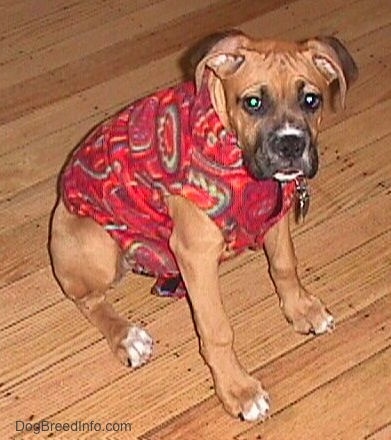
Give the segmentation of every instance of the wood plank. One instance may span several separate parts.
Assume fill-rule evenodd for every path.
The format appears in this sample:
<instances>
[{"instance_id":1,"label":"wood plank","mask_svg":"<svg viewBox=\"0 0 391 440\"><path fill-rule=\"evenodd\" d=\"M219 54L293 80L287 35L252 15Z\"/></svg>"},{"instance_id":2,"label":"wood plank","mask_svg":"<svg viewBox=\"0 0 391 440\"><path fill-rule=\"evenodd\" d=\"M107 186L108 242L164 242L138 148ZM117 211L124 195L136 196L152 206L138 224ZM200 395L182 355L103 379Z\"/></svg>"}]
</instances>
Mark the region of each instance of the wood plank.
<instances>
[{"instance_id":1,"label":"wood plank","mask_svg":"<svg viewBox=\"0 0 391 440\"><path fill-rule=\"evenodd\" d=\"M7 198L0 202L0 210L2 214L0 220L0 234L4 234L7 230L18 229L24 225L35 222L42 217L46 217L48 223L50 211L53 209L56 198L57 179L54 175L48 178L26 187L25 190L19 191L11 198Z\"/></svg>"},{"instance_id":2,"label":"wood plank","mask_svg":"<svg viewBox=\"0 0 391 440\"><path fill-rule=\"evenodd\" d=\"M0 234L0 246L7 257L2 263L0 270L0 287L5 286L49 265L49 256L47 247L48 239L48 218L46 215L37 219L32 223L25 224L20 227L16 235L12 229ZM52 205L54 204L54 199Z\"/></svg>"},{"instance_id":3,"label":"wood plank","mask_svg":"<svg viewBox=\"0 0 391 440\"><path fill-rule=\"evenodd\" d=\"M50 268L47 267L41 270L36 271L14 283L0 289L0 310L3 306L4 313L0 318L0 332L15 325L25 319L38 314L42 311L51 307L64 300L64 297L60 291L56 283Z\"/></svg>"},{"instance_id":4,"label":"wood plank","mask_svg":"<svg viewBox=\"0 0 391 440\"><path fill-rule=\"evenodd\" d=\"M0 110L0 119L4 124L18 118L33 110L40 108L54 101L66 98L122 74L143 64L147 64L155 59L169 54L182 47L190 44L194 39L194 34L199 35L195 30L194 22L202 22L203 32L208 33L216 31L216 21L218 17L219 28L228 27L246 21L251 17L264 13L282 4L284 0L265 0L261 2L255 2L251 0L220 0L220 2L184 15L178 25L174 20L167 28L166 25L156 26L153 32L148 32L133 39L120 41L82 59L70 62L65 65L24 81L20 84L13 85L2 90L2 106ZM179 2L183 5L190 5L196 3L190 2ZM89 75L92 69L95 75ZM183 28L188 29L184 34Z\"/></svg>"},{"instance_id":5,"label":"wood plank","mask_svg":"<svg viewBox=\"0 0 391 440\"><path fill-rule=\"evenodd\" d=\"M389 421L386 425L378 429L373 433L365 437L365 440L389 440L391 437L391 421Z\"/></svg>"},{"instance_id":6,"label":"wood plank","mask_svg":"<svg viewBox=\"0 0 391 440\"><path fill-rule=\"evenodd\" d=\"M347 212L357 203L365 207L366 202L376 194L380 196L384 202L386 208L391 208L391 203L386 196L389 192L391 183L388 177L390 172L379 167L379 158L369 153L375 149L380 155L387 154L386 150L390 140L390 134L385 136L361 149L359 146L351 151L345 151L350 149L350 142L337 148L325 153L323 159L324 165L315 179L310 182L311 200L311 209L306 222L298 228L294 229L295 233L304 234L322 222L328 222L330 218L338 213Z\"/></svg>"},{"instance_id":7,"label":"wood plank","mask_svg":"<svg viewBox=\"0 0 391 440\"><path fill-rule=\"evenodd\" d=\"M127 17L131 22L134 13L149 8L153 8L155 4L164 4L166 8L170 9L179 5L169 1L155 0L134 0L130 3L126 0L117 0L114 8L112 3L103 1L97 2L93 0L76 1L71 3L67 0L57 0L49 2L45 0L35 0L33 4L31 1L21 2L12 1L6 7L3 0L1 7L3 13L0 18L0 24L4 30L2 41L6 41L0 56L0 62L4 63L16 58L23 59L29 59L28 54L34 51L41 51L46 55L44 49L62 41L67 40L77 35L83 37L87 31L111 22L116 24L121 17ZM78 51L77 44L74 49Z\"/></svg>"},{"instance_id":8,"label":"wood plank","mask_svg":"<svg viewBox=\"0 0 391 440\"><path fill-rule=\"evenodd\" d=\"M157 32L157 26L166 26L170 22L180 20L183 16L206 7L210 7L214 2L210 0L200 0L196 2L184 2L180 0L149 1L140 6L140 2L123 0L114 7L108 3L100 8L92 7L95 2L91 1L85 1L59 8L54 12L43 16L33 21L26 26L18 28L18 32L14 38L7 37L7 47L14 50L10 55L6 51L0 52L0 60L6 68L0 72L0 90L11 86L33 77L37 77L57 68L62 68L72 62L78 62L87 56L98 52L124 41L133 46L132 38L143 38L146 34ZM23 68L27 61L30 67L27 71ZM28 39L24 38L26 33L30 35ZM17 51L14 45L17 39ZM45 22L45 28L41 25Z\"/></svg>"}]
</instances>

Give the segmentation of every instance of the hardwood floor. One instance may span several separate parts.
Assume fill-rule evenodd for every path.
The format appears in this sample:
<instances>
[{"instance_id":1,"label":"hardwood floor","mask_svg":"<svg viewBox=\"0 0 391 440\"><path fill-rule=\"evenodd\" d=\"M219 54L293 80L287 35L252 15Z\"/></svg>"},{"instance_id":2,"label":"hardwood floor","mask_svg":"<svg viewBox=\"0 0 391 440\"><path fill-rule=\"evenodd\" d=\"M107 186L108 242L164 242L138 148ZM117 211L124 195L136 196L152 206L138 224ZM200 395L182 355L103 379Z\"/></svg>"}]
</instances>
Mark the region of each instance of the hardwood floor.
<instances>
[{"instance_id":1,"label":"hardwood floor","mask_svg":"<svg viewBox=\"0 0 391 440\"><path fill-rule=\"evenodd\" d=\"M391 440L391 110L391 5L389 0L261 0L50 0L1 0L0 5L0 263L0 438L76 438L166 440L232 439L241 440ZM91 127L134 99L182 79L180 60L188 46L211 32L234 26L257 36L301 39L320 34L335 34L345 42L359 64L360 78L348 95L346 111L327 114L321 136L321 171L311 185L313 198L307 223L293 228L303 282L326 302L338 320L335 333L317 338L296 335L282 317L267 272L264 255L248 253L222 266L221 279L224 303L236 332L236 349L245 367L262 381L271 394L273 411L267 422L252 425L228 417L214 395L209 373L200 356L187 302L150 296L151 279L131 276L122 281L108 296L118 310L135 322L144 324L155 337L156 351L151 363L133 373L116 363L100 334L77 312L75 306L63 296L52 276L47 251L48 221L56 196L56 176L69 152ZM120 423L132 424L129 432L75 431L45 431L39 436L20 428L41 421L64 423Z\"/></svg>"}]
</instances>

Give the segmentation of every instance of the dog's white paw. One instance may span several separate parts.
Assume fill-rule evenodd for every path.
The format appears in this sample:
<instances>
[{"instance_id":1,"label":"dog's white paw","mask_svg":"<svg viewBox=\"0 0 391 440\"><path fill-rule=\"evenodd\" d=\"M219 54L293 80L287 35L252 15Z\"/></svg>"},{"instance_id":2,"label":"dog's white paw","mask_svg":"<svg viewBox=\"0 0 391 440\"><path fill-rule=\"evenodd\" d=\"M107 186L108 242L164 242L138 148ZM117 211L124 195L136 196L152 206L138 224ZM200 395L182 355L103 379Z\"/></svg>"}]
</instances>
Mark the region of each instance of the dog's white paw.
<instances>
[{"instance_id":1,"label":"dog's white paw","mask_svg":"<svg viewBox=\"0 0 391 440\"><path fill-rule=\"evenodd\" d=\"M129 328L127 336L122 342L122 344L125 348L128 356L130 366L133 368L137 368L141 366L146 363L149 359L152 353L153 341L150 335L142 328L135 326Z\"/></svg>"},{"instance_id":2,"label":"dog's white paw","mask_svg":"<svg viewBox=\"0 0 391 440\"><path fill-rule=\"evenodd\" d=\"M241 416L243 420L251 422L255 422L256 421L261 420L267 416L269 412L270 408L269 399L267 395L262 395L257 398L252 404L249 410L243 412Z\"/></svg>"},{"instance_id":3,"label":"dog's white paw","mask_svg":"<svg viewBox=\"0 0 391 440\"><path fill-rule=\"evenodd\" d=\"M334 318L331 314L327 313L326 317L323 320L317 327L314 327L314 332L317 336L318 335L328 332L329 333L333 331L335 327L335 322Z\"/></svg>"}]
</instances>

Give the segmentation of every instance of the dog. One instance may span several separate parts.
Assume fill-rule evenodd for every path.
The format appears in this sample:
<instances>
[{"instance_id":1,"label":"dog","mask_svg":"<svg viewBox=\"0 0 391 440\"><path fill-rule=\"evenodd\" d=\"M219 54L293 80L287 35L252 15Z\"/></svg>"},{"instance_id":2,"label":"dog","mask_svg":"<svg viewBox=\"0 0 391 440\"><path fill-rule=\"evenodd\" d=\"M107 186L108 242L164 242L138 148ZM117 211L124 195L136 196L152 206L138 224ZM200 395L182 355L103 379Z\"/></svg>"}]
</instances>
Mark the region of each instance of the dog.
<instances>
[{"instance_id":1,"label":"dog","mask_svg":"<svg viewBox=\"0 0 391 440\"><path fill-rule=\"evenodd\" d=\"M211 371L216 393L228 413L247 421L255 421L265 418L269 411L269 397L259 382L250 376L241 365L233 349L234 334L223 307L219 288L218 269L221 262L247 249L265 249L272 279L285 317L297 332L321 334L333 330L334 319L323 303L305 290L298 277L296 260L289 227L289 216L299 180L314 178L318 168L317 137L325 101L337 94L343 107L347 90L357 77L357 67L352 57L339 40L333 37L314 38L299 42L255 40L238 30L215 35L202 43L195 57L195 80L156 93L132 104L94 129L71 155L60 176L58 201L51 218L50 251L54 274L66 296L73 300L79 309L103 334L116 357L124 364L136 368L146 363L152 355L153 341L146 330L121 317L105 299L105 291L129 270L156 277L153 293L164 296L187 296L191 304L196 330L200 340L200 353Z\"/></svg>"}]
</instances>

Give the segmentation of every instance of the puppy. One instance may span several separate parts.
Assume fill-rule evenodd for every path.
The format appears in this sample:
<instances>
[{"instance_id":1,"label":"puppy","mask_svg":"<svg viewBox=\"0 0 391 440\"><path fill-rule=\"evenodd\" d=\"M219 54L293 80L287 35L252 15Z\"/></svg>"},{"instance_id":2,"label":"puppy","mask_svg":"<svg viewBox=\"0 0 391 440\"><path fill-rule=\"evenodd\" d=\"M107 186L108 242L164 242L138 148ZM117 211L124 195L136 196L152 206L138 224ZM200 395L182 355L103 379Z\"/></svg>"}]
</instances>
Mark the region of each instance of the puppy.
<instances>
[{"instance_id":1,"label":"puppy","mask_svg":"<svg viewBox=\"0 0 391 440\"><path fill-rule=\"evenodd\" d=\"M322 116L323 101L329 86L334 85L343 106L348 87L357 78L357 67L346 49L336 38L317 38L300 42L256 41L236 30L213 36L197 54L194 82L187 82L139 100L93 130L76 149L65 166L60 178L60 196L52 218L50 248L54 274L65 294L74 301L81 312L102 332L115 356L122 362L136 368L147 362L152 353L152 338L145 330L121 317L105 299L105 290L128 270L155 277L154 294L163 295L188 296L193 309L195 325L200 339L200 351L212 374L216 392L228 414L250 421L261 419L269 412L269 399L261 384L243 369L233 349L233 332L221 303L218 275L219 263L247 249L265 248L271 273L284 315L297 332L319 334L333 330L334 320L321 301L307 292L298 278L294 251L289 228L288 216L298 185L303 179L314 177L318 169L317 136Z\"/></svg>"}]
</instances>

